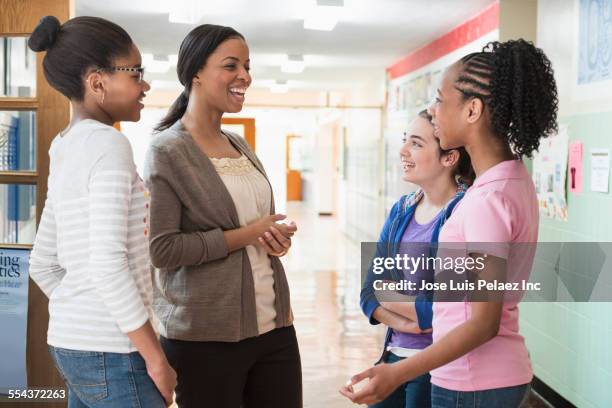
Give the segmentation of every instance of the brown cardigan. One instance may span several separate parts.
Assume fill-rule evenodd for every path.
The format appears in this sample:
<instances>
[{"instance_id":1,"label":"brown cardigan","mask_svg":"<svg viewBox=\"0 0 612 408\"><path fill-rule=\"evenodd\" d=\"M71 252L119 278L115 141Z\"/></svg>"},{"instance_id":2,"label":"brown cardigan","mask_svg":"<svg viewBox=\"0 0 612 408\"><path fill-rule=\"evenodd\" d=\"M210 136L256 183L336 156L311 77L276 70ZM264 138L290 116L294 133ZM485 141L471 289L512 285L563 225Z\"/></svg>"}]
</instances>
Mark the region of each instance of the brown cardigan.
<instances>
[{"instance_id":1,"label":"brown cardigan","mask_svg":"<svg viewBox=\"0 0 612 408\"><path fill-rule=\"evenodd\" d=\"M154 296L153 309L160 322L159 333L167 338L194 341L217 341L234 342L258 335L254 285L250 263L245 247L230 253L222 232L240 227L238 216L231 196L210 160L198 147L181 122L177 121L174 125L159 134L152 142L145 161L145 181L151 194L150 245L151 260L156 269L154 275ZM270 257L274 275L276 328L290 326L293 320L288 284L282 264L277 257ZM267 178L262 165L243 138L228 132L224 132L236 149L246 155L259 171ZM273 198L270 212L274 213Z\"/></svg>"}]
</instances>

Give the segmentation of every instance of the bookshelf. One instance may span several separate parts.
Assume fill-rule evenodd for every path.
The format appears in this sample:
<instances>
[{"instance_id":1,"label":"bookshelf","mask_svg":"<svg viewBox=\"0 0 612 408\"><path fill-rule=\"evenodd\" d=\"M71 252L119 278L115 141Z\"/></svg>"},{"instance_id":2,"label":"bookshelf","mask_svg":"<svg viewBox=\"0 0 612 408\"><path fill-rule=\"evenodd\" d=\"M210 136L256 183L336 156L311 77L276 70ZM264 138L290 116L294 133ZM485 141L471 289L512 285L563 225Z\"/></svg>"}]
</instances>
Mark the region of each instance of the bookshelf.
<instances>
[{"instance_id":1,"label":"bookshelf","mask_svg":"<svg viewBox=\"0 0 612 408\"><path fill-rule=\"evenodd\" d=\"M0 144L5 141L5 152L0 146L0 194L3 189L13 191L6 196L10 204L8 209L0 209L0 216L7 222L20 222L27 226L29 234L33 235L40 219L46 197L49 162L48 153L52 139L69 123L70 113L68 100L48 85L44 77L42 67L43 54L35 54L23 47L24 42L43 15L56 15L62 22L70 18L71 0L0 0L0 38L2 51L0 65L0 132L6 131L5 138L0 137ZM28 387L63 386L63 382L56 371L47 350L46 337L48 318L47 299L31 280L28 287L27 350L26 354ZM0 227L0 246L7 247L31 248L31 243L7 242L20 241L19 236L7 238ZM15 404L3 402L2 407L31 407L41 403L23 403ZM18 68L7 65L9 51L13 52ZM45 408L64 407L66 403L44 403Z\"/></svg>"}]
</instances>

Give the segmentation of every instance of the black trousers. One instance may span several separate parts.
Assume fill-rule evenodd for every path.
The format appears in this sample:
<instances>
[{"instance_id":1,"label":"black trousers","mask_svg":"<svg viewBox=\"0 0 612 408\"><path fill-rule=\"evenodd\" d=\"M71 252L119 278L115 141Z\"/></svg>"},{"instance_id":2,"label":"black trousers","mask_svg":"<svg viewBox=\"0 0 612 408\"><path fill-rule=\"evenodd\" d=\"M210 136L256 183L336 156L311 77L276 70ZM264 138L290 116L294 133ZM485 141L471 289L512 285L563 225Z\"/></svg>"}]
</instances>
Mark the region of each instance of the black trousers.
<instances>
[{"instance_id":1,"label":"black trousers","mask_svg":"<svg viewBox=\"0 0 612 408\"><path fill-rule=\"evenodd\" d=\"M161 338L161 344L170 363L178 375L178 384L176 390L176 402L180 408L302 408L302 381L300 356L294 326L273 330L260 336L233 343L229 342L200 342L176 340Z\"/></svg>"}]
</instances>

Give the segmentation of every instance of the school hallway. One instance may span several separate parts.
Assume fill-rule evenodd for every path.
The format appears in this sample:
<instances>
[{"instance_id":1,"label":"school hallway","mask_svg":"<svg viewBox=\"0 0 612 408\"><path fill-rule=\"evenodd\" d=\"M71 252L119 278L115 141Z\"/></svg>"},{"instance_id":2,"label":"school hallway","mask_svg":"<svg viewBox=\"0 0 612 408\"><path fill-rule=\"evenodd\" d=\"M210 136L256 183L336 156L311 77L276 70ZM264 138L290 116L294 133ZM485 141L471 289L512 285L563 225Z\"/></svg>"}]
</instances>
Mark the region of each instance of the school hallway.
<instances>
[{"instance_id":1,"label":"school hallway","mask_svg":"<svg viewBox=\"0 0 612 408\"><path fill-rule=\"evenodd\" d=\"M299 227L288 254L281 259L287 276L302 365L304 408L357 407L338 392L350 377L373 365L381 356L387 327L371 325L360 308L362 244L376 242L387 220L395 239L420 243L393 226L417 220L393 209L399 198L441 179L441 154L476 141L458 120L459 110L452 108L481 100L484 128L499 133L508 149L522 156L527 172L520 171L530 194L517 208L531 208L534 219L503 210L510 221L528 224L533 237L518 242L553 244L555 253L539 253L530 267L530 283L542 283L543 290L521 300L519 318L511 317L518 353L505 348L482 360L483 375L469 362L454 380L472 383L452 389L483 389L495 371L500 378L495 385L528 381L528 359L533 372L532 391L524 407L612 408L612 216L612 138L612 0L265 0L0 0L0 267L0 323L4 352L0 354L0 406L6 407L9 389L66 388L47 346L50 313L57 315L29 266L44 207L53 187L51 147L79 112L48 77L39 49L51 51L61 39L55 19L46 18L45 48L27 45L43 16L54 16L59 23L88 16L108 20L125 29L134 61L124 64L114 53L107 63L91 62L86 40L101 44L102 35L88 40L84 30L68 49L88 64L58 58L54 64L64 69L91 66L91 72L59 75L63 80L100 75L115 84L91 104L112 115L104 120L128 140L137 173L146 181L145 158L161 122L176 103L188 99L202 104L186 116L211 119L210 106L219 119L214 132L184 132L185 139L224 142L231 132L257 160L232 157L235 148L217 152L193 145L171 163L200 175L201 158L232 159L263 165L273 199L261 198L260 221L271 211L284 214ZM222 318L206 309L173 337L207 340L212 333L232 342L246 332L254 339L249 274L239 278L234 267L231 274L209 274L201 285L183 285L203 290L183 304L185 308L210 302L222 310L249 311L251 322L230 313ZM176 177L177 190L204 192L193 207L198 211L231 210L232 201L254 211L255 200L241 196L241 187L229 188L221 176L238 176L209 164L212 178L201 177L202 185ZM156 234L150 224L173 219L152 210L181 197L161 198L143 188L140 195L157 203L143 205L143 213L128 220L143 229L141 251ZM224 233L252 222L225 224L215 213L205 225L180 226L180 232ZM217 29L231 34L200 53L179 51L186 38L216 38ZM452 82L470 84L455 75L480 62L487 67L473 68L486 93L449 87ZM272 284L267 280L266 291L254 292L259 300L287 312L286 284L276 285L277 295L268 298ZM91 320L80 326L74 322L59 331L95 342L94 350L110 350L86 328ZM217 267L237 255L233 249L222 257L181 263L181 269ZM462 232L493 226L483 211L473 211L478 216ZM525 62L551 73L549 82L522 66ZM511 125L520 124L520 140L506 137ZM44 401L45 408L66 408L66 400ZM218 303L229 299L238 281L245 291L235 295L227 307ZM511 365L523 356L520 377L513 377ZM131 99L135 115L124 115L123 99ZM203 77L182 73L208 71L211 66L220 74ZM457 143L443 148L444 127ZM436 331L444 333L444 313L438 313ZM75 190L75 171L63 183ZM523 124L546 129L546 133L526 131ZM222 337L225 325L241 335ZM203 363L200 376L218 372ZM105 320L111 307L103 306L97 313ZM84 302L75 308L81 313L94 307ZM492 155L465 150L478 160ZM182 202L180 222L190 218ZM200 188L213 178L217 189ZM592 245L571 253L575 243ZM450 178L454 193L458 172ZM493 80L497 72L514 72ZM427 241L441 238L429 231ZM7 268L19 263L19 274ZM266 182L257 193L268 194ZM142 276L148 280L148 260ZM298 388L274 386L274 391ZM84 151L102 154L92 146ZM484 241L500 242L485 234ZM126 336L116 329L116 340Z\"/></svg>"}]
</instances>

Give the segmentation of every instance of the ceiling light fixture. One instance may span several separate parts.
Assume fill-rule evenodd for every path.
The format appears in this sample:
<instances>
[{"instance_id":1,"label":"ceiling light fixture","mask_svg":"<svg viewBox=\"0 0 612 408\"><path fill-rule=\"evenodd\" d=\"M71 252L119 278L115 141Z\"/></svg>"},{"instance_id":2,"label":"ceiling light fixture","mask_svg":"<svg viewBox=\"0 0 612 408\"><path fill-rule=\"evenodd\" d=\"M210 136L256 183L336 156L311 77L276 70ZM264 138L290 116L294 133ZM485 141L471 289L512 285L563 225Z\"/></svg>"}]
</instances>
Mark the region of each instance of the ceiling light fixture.
<instances>
[{"instance_id":1,"label":"ceiling light fixture","mask_svg":"<svg viewBox=\"0 0 612 408\"><path fill-rule=\"evenodd\" d=\"M169 23L190 24L197 24L201 20L202 16L200 5L197 1L189 0L191 1L174 1L170 7L168 19Z\"/></svg>"},{"instance_id":2,"label":"ceiling light fixture","mask_svg":"<svg viewBox=\"0 0 612 408\"><path fill-rule=\"evenodd\" d=\"M270 87L270 91L274 93L287 93L289 89L288 85L286 80L276 80L274 84Z\"/></svg>"},{"instance_id":3,"label":"ceiling light fixture","mask_svg":"<svg viewBox=\"0 0 612 408\"><path fill-rule=\"evenodd\" d=\"M177 56L174 54L170 55L160 54L149 54L145 53L142 58L144 66L147 72L156 73L166 73L170 67L176 65Z\"/></svg>"},{"instance_id":4,"label":"ceiling light fixture","mask_svg":"<svg viewBox=\"0 0 612 408\"><path fill-rule=\"evenodd\" d=\"M338 22L344 4L344 0L316 0L316 6L310 10L310 12L304 20L304 29L330 31L334 29Z\"/></svg>"},{"instance_id":5,"label":"ceiling light fixture","mask_svg":"<svg viewBox=\"0 0 612 408\"><path fill-rule=\"evenodd\" d=\"M289 73L302 73L305 67L304 59L303 55L299 54L291 54L286 56L286 60L282 63L281 68L282 72Z\"/></svg>"}]
</instances>

